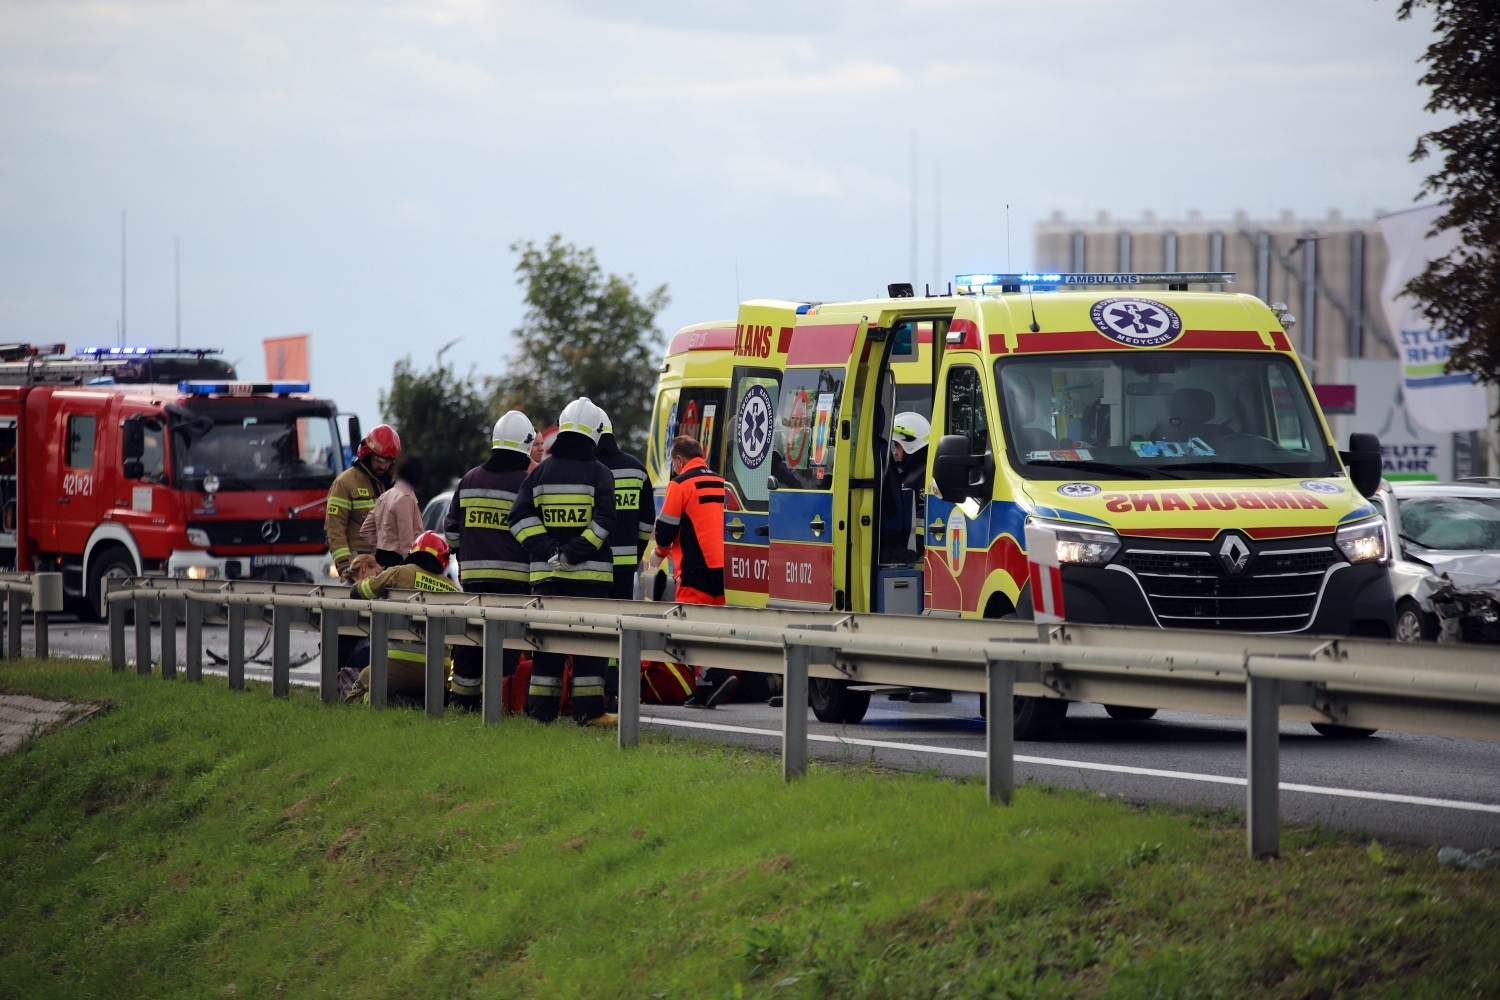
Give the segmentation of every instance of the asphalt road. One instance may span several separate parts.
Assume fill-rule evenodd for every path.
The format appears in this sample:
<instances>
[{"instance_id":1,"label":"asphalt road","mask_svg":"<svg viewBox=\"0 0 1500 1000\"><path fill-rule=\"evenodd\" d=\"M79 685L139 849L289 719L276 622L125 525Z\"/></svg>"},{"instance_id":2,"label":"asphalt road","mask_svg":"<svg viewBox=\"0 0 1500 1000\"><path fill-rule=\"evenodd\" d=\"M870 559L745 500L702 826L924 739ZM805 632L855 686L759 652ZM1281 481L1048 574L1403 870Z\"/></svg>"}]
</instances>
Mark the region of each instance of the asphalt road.
<instances>
[{"instance_id":1,"label":"asphalt road","mask_svg":"<svg viewBox=\"0 0 1500 1000\"><path fill-rule=\"evenodd\" d=\"M1342 740L1319 736L1305 723L1284 722L1281 727L1282 816L1285 821L1367 832L1381 838L1473 848L1500 845L1500 743L1382 731L1366 739ZM1240 718L1168 711L1147 722L1113 721L1098 705L1074 704L1055 739L1017 744L1016 779L1085 789L1115 798L1244 809L1245 725ZM983 774L984 730L976 695L957 694L949 704L913 704L876 694L861 725L825 725L810 716L811 753L818 758L868 760L893 768L972 776ZM730 704L711 711L643 705L644 724L698 737L778 751L782 710L763 704ZM49 634L53 655L104 657L108 630L103 626L55 621ZM316 686L318 679L318 635L293 631L291 649L294 664L292 682ZM270 682L269 643L259 656L265 663L247 663L246 678ZM226 630L209 626L203 635L206 652L224 654ZM245 639L247 654L253 654L269 630L250 628ZM223 674L208 655L204 671ZM26 628L25 647L31 649L31 629Z\"/></svg>"}]
</instances>

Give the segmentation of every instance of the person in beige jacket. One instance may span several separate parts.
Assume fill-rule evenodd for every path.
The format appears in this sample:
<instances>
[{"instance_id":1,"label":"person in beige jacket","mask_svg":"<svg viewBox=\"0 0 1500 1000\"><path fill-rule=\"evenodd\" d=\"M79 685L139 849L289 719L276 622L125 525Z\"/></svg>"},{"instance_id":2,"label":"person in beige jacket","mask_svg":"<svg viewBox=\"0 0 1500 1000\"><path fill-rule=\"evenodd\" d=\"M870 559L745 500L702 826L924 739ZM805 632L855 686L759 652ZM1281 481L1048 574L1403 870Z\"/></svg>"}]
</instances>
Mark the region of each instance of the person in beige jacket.
<instances>
[{"instance_id":1,"label":"person in beige jacket","mask_svg":"<svg viewBox=\"0 0 1500 1000\"><path fill-rule=\"evenodd\" d=\"M396 467L395 485L380 496L373 510L360 526L360 534L374 550L375 557L383 569L402 564L417 537L422 531L421 515L416 493L425 480L425 462L419 455L402 456Z\"/></svg>"}]
</instances>

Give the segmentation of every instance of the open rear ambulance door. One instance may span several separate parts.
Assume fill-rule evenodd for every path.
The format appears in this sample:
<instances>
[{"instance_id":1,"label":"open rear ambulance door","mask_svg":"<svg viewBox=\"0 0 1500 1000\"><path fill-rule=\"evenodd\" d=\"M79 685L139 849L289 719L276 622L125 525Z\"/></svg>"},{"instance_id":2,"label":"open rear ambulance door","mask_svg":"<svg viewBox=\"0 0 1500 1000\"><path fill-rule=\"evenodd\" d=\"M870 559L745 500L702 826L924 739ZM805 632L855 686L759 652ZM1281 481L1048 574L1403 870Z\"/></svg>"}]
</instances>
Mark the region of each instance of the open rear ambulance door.
<instances>
[{"instance_id":1,"label":"open rear ambulance door","mask_svg":"<svg viewBox=\"0 0 1500 1000\"><path fill-rule=\"evenodd\" d=\"M768 603L770 607L815 610L845 610L849 608L846 578L847 523L852 459L851 429L860 416L855 388L857 353L864 345L868 325L864 317L806 315L799 317L788 349L787 364L780 388L768 478L769 496L769 574Z\"/></svg>"}]
</instances>

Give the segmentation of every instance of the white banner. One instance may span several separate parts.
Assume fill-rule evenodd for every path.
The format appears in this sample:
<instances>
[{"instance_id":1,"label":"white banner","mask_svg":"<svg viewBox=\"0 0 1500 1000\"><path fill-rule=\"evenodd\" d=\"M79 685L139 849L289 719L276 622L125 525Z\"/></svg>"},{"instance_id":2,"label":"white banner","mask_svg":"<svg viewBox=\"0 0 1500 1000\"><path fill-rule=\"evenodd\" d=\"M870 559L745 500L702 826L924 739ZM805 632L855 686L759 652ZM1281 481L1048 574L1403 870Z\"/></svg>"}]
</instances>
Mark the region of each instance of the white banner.
<instances>
[{"instance_id":1,"label":"white banner","mask_svg":"<svg viewBox=\"0 0 1500 1000\"><path fill-rule=\"evenodd\" d=\"M1425 429L1440 432L1462 432L1483 429L1487 422L1487 392L1468 372L1452 373L1444 372L1454 339L1444 330L1434 330L1413 299L1402 291L1409 281L1423 272L1430 261L1443 256L1460 244L1460 233L1447 229L1431 237L1427 236L1437 218L1445 211L1445 206L1432 204L1378 218L1390 258L1381 290L1381 304L1400 349L1406 410Z\"/></svg>"}]
</instances>

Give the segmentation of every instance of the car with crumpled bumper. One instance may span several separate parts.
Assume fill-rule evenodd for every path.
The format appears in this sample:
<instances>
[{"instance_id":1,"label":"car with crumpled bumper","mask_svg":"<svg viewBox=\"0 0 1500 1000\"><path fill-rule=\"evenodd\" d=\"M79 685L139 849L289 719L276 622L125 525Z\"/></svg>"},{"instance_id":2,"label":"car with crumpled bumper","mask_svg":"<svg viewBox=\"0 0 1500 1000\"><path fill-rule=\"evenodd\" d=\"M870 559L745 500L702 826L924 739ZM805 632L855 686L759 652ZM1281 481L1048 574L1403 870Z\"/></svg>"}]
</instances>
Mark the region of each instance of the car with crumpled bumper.
<instances>
[{"instance_id":1,"label":"car with crumpled bumper","mask_svg":"<svg viewBox=\"0 0 1500 1000\"><path fill-rule=\"evenodd\" d=\"M1397 482L1385 484L1375 499L1387 522L1393 542L1390 575L1396 602L1396 637L1403 641L1500 642L1500 488L1470 483Z\"/></svg>"}]
</instances>

